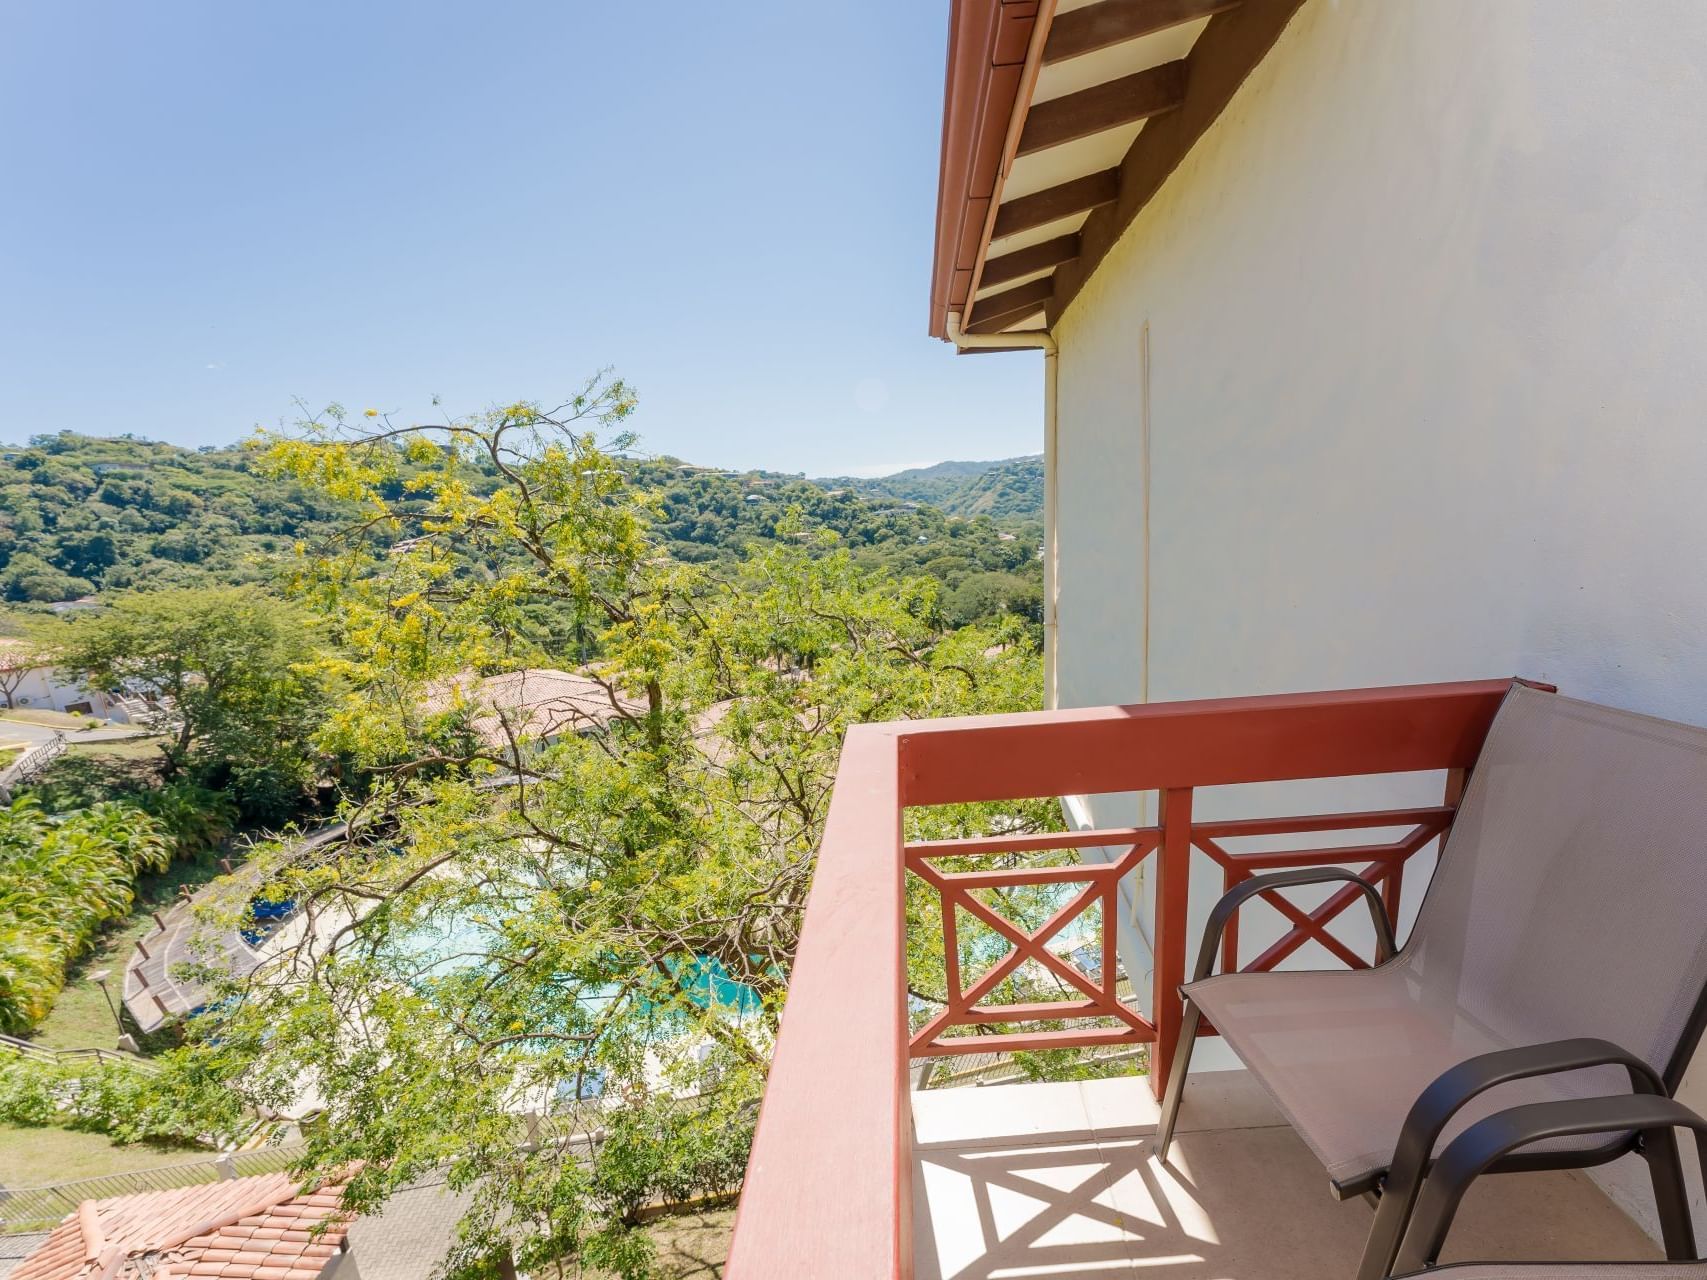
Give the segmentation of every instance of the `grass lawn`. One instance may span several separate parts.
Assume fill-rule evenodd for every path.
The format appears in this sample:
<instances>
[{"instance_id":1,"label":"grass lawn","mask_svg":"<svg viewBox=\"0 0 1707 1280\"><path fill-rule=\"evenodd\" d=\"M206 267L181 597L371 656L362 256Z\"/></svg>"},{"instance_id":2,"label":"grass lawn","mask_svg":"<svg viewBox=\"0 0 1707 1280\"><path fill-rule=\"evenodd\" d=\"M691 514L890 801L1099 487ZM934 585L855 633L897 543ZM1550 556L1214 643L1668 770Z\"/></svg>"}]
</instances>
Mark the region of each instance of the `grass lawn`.
<instances>
[{"instance_id":1,"label":"grass lawn","mask_svg":"<svg viewBox=\"0 0 1707 1280\"><path fill-rule=\"evenodd\" d=\"M18 1187L45 1185L111 1173L211 1160L217 1152L179 1146L140 1143L121 1147L101 1135L49 1127L23 1128L0 1124L0 1184Z\"/></svg>"},{"instance_id":2,"label":"grass lawn","mask_svg":"<svg viewBox=\"0 0 1707 1280\"><path fill-rule=\"evenodd\" d=\"M50 810L81 806L123 791L151 788L160 785L163 757L160 748L164 739L158 736L89 742L67 735L67 749L47 769L31 779L25 790L42 789L59 794L57 801L48 801ZM14 743L8 738L5 718L0 715L0 767L10 760L9 751L23 752L35 743Z\"/></svg>"},{"instance_id":3,"label":"grass lawn","mask_svg":"<svg viewBox=\"0 0 1707 1280\"><path fill-rule=\"evenodd\" d=\"M162 781L161 736L90 742L67 738L67 750L31 781L24 790L36 792L51 812L77 808L124 793L158 787ZM5 724L0 720L0 739L4 738Z\"/></svg>"},{"instance_id":4,"label":"grass lawn","mask_svg":"<svg viewBox=\"0 0 1707 1280\"><path fill-rule=\"evenodd\" d=\"M90 742L79 742L73 738L67 738L69 756L82 756L107 761L129 761L144 762L156 767L151 770L157 775L157 765L161 758L160 749L161 737L143 737L130 739Z\"/></svg>"},{"instance_id":5,"label":"grass lawn","mask_svg":"<svg viewBox=\"0 0 1707 1280\"><path fill-rule=\"evenodd\" d=\"M721 1280L730 1244L736 1208L729 1206L703 1212L661 1219L652 1224L651 1232L658 1247L658 1274L671 1280Z\"/></svg>"},{"instance_id":6,"label":"grass lawn","mask_svg":"<svg viewBox=\"0 0 1707 1280\"><path fill-rule=\"evenodd\" d=\"M661 1217L648 1224L648 1230L656 1246L656 1273L660 1280L722 1280L735 1218L735 1206L729 1205L708 1210ZM613 1280L609 1273L582 1270L575 1273L574 1280Z\"/></svg>"}]
</instances>

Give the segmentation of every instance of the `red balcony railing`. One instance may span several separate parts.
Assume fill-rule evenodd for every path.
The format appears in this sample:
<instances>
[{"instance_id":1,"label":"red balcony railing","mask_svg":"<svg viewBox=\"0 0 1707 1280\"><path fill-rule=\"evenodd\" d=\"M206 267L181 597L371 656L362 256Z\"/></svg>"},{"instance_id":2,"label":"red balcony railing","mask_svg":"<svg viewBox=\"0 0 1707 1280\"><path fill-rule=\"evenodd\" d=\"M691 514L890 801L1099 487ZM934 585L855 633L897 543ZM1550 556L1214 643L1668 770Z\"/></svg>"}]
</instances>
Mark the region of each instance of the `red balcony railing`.
<instances>
[{"instance_id":1,"label":"red balcony railing","mask_svg":"<svg viewBox=\"0 0 1707 1280\"><path fill-rule=\"evenodd\" d=\"M1159 1089L1177 1044L1188 949L1188 888L1194 853L1219 865L1226 887L1259 872L1284 867L1350 864L1377 883L1396 926L1406 863L1449 828L1462 787L1510 681L1502 680L861 726L850 731L843 754L742 1198L727 1274L734 1280L905 1280L912 1275L912 1158L907 1073L911 1057L1128 1043L1149 1044L1151 1081ZM902 818L909 807L1134 792L1158 793L1158 820L1153 826L905 843ZM1441 804L1410 808L1226 821L1193 821L1193 790L1213 786L1443 770L1448 778ZM907 875L917 875L941 897L946 998L943 1009L910 1035L906 989L905 903ZM1117 997L1118 885L1144 862L1154 885L1153 987L1147 1017ZM1352 887L1308 911L1273 894L1265 897L1285 918L1287 931L1242 968L1270 969L1312 941L1349 966L1369 963L1327 928L1357 897ZM1033 930L1004 917L980 893L1025 885L1081 886ZM1009 953L970 981L960 971L956 918L962 911L1009 944ZM1066 1001L990 1004L1003 982L1029 960L1074 992ZM1086 848L1115 849L1109 861L1027 868L963 869L990 855ZM1100 911L1100 961L1092 972L1049 948L1064 928L1093 907ZM1252 838L1384 830L1403 833L1381 843L1244 851L1231 845ZM955 1036L958 1028L1042 1022L1078 1025ZM1238 934L1228 932L1222 967L1240 968Z\"/></svg>"}]
</instances>

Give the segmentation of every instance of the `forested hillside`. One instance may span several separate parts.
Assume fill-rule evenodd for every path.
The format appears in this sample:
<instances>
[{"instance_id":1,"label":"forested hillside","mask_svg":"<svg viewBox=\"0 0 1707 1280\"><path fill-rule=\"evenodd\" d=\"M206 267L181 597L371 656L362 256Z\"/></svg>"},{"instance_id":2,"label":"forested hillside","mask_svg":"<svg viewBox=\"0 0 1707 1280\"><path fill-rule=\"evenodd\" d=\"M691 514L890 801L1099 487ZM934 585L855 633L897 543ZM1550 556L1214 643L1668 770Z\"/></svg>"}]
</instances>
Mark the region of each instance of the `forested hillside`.
<instances>
[{"instance_id":1,"label":"forested hillside","mask_svg":"<svg viewBox=\"0 0 1707 1280\"><path fill-rule=\"evenodd\" d=\"M266 581L278 573L296 544L336 528L351 512L323 494L263 475L243 447L188 449L127 437L95 438L63 433L35 438L27 448L0 451L0 600L44 604L115 590ZM1025 487L1023 458L962 477L947 509L929 499L873 490L870 482L825 483L762 472L726 472L667 459L624 459L638 487L655 496L663 540L673 557L690 562L733 562L750 542L811 541L814 530L832 530L860 564L901 576L926 575L941 582L944 619L955 625L1007 611L1040 621L1041 576L1036 554L1042 531L1016 494ZM900 485L923 493L936 481L891 478Z\"/></svg>"},{"instance_id":2,"label":"forested hillside","mask_svg":"<svg viewBox=\"0 0 1707 1280\"><path fill-rule=\"evenodd\" d=\"M949 515L969 518L982 515L1000 519L1042 520L1044 486L1042 455L1032 455L988 462L950 461L876 478L843 478L817 482L824 485L849 488L872 499L926 503Z\"/></svg>"},{"instance_id":3,"label":"forested hillside","mask_svg":"<svg viewBox=\"0 0 1707 1280\"><path fill-rule=\"evenodd\" d=\"M264 481L251 472L240 449L190 450L130 437L94 438L65 433L36 438L28 448L0 451L0 597L13 602L57 602L100 591L217 582L248 582L266 578L297 537L329 524L338 505L298 486Z\"/></svg>"}]
</instances>

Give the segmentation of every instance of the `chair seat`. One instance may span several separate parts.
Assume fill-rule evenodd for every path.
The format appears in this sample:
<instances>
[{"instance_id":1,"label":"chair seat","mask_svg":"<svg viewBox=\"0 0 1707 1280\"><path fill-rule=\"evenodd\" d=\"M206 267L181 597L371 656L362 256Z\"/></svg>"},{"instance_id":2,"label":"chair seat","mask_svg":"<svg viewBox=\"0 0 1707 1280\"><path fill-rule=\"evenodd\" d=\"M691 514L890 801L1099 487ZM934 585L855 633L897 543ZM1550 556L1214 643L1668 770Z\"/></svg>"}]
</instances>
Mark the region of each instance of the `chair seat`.
<instances>
[{"instance_id":1,"label":"chair seat","mask_svg":"<svg viewBox=\"0 0 1707 1280\"><path fill-rule=\"evenodd\" d=\"M1365 1191L1389 1165L1406 1114L1423 1090L1448 1068L1483 1053L1556 1038L1550 1034L1521 1041L1499 1038L1468 1010L1438 1001L1415 977L1404 958L1375 970L1228 974L1189 984L1183 989L1242 1060L1318 1158L1342 1195ZM1598 1068L1497 1086L1463 1108L1443 1132L1441 1146L1476 1120L1516 1104L1628 1092L1628 1075L1619 1068ZM1534 1150L1589 1152L1608 1143L1605 1135L1537 1143Z\"/></svg>"},{"instance_id":2,"label":"chair seat","mask_svg":"<svg viewBox=\"0 0 1707 1280\"><path fill-rule=\"evenodd\" d=\"M1707 1276L1707 1263L1639 1262L1621 1263L1458 1264L1410 1274L1398 1280L1432 1280L1437 1276L1451 1280L1704 1280Z\"/></svg>"}]
</instances>

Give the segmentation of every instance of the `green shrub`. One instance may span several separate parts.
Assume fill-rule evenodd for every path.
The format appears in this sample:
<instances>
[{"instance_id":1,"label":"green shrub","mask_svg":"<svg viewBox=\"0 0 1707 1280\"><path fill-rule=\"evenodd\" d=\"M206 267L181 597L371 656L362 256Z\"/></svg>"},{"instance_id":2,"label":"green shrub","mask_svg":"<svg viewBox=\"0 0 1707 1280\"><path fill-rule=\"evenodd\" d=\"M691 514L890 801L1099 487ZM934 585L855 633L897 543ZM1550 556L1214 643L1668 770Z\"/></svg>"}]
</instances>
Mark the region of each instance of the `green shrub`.
<instances>
[{"instance_id":1,"label":"green shrub","mask_svg":"<svg viewBox=\"0 0 1707 1280\"><path fill-rule=\"evenodd\" d=\"M140 870L163 870L168 862L168 845L157 821L139 809L111 801L61 815L47 815L33 797L25 797L0 810L0 1032L24 1035L47 1014L64 982L67 965L89 947L102 926L127 914L134 899L134 881Z\"/></svg>"},{"instance_id":2,"label":"green shrub","mask_svg":"<svg viewBox=\"0 0 1707 1280\"><path fill-rule=\"evenodd\" d=\"M606 1137L596 1162L595 1185L602 1198L627 1219L653 1202L685 1203L702 1196L715 1196L738 1189L745 1172L753 1135L754 1113L729 1093L699 1099L680 1099L658 1095L646 1105L614 1108L605 1119Z\"/></svg>"},{"instance_id":3,"label":"green shrub","mask_svg":"<svg viewBox=\"0 0 1707 1280\"><path fill-rule=\"evenodd\" d=\"M0 1122L17 1126L38 1127L55 1123L58 1119L58 1098L64 1087L65 1074L55 1066L19 1056L0 1056Z\"/></svg>"},{"instance_id":4,"label":"green shrub","mask_svg":"<svg viewBox=\"0 0 1707 1280\"><path fill-rule=\"evenodd\" d=\"M182 779L153 790L139 793L134 802L159 824L170 841L174 859L190 858L217 847L236 828L238 817L236 804L226 794L200 785L188 779Z\"/></svg>"},{"instance_id":5,"label":"green shrub","mask_svg":"<svg viewBox=\"0 0 1707 1280\"><path fill-rule=\"evenodd\" d=\"M124 1144L143 1141L199 1144L205 1132L239 1128L244 1118L240 1108L217 1099L210 1108L194 1089L186 1090L172 1073L156 1074L126 1061L79 1062L75 1066L19 1056L0 1055L0 1123L32 1127L55 1126L107 1135Z\"/></svg>"}]
</instances>

